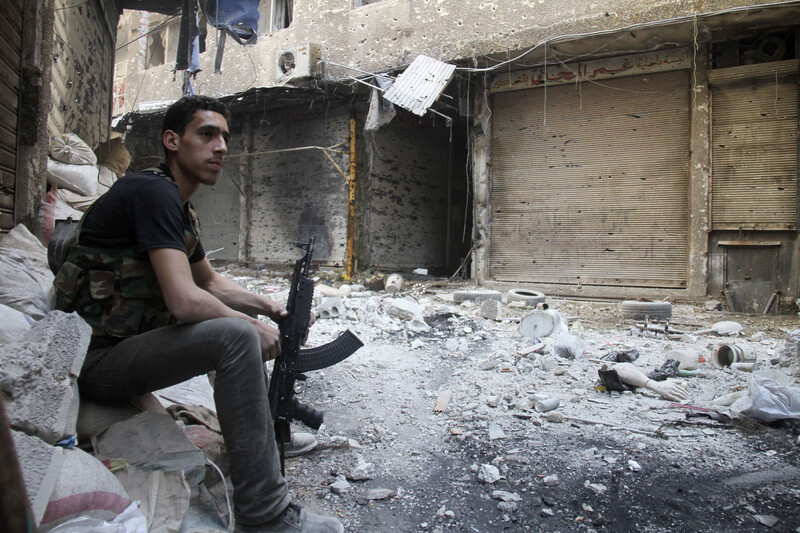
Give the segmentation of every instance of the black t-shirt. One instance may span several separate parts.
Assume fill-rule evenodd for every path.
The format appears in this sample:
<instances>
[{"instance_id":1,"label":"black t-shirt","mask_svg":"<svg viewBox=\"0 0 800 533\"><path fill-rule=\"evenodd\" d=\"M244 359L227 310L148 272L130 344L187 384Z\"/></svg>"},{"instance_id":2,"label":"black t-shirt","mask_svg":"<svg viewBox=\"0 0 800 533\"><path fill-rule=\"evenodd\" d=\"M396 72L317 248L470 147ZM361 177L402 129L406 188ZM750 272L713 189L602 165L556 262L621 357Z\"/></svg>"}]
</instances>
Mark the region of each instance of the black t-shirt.
<instances>
[{"instance_id":1,"label":"black t-shirt","mask_svg":"<svg viewBox=\"0 0 800 533\"><path fill-rule=\"evenodd\" d=\"M134 247L137 253L146 258L148 250L164 248L177 249L186 252L184 232L189 203L182 205L178 187L176 183L152 172L143 172L124 175L99 199L85 218L80 235L80 245L102 248L119 248ZM200 261L206 256L203 247L199 242L189 260L190 264ZM161 169L168 173L166 166L162 164Z\"/></svg>"}]
</instances>

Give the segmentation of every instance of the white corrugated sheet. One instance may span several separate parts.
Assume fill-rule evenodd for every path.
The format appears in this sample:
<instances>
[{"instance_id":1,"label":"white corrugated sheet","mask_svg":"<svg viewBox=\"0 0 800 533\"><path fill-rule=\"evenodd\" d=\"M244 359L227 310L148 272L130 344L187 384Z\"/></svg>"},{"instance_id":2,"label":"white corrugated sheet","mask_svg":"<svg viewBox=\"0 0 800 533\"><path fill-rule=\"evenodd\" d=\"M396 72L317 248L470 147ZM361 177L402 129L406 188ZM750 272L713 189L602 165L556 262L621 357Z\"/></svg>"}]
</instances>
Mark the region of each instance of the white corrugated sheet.
<instances>
[{"instance_id":1,"label":"white corrugated sheet","mask_svg":"<svg viewBox=\"0 0 800 533\"><path fill-rule=\"evenodd\" d=\"M419 116L423 116L428 108L433 104L453 77L456 66L420 54L404 72L400 74L395 82L384 94L385 99Z\"/></svg>"}]
</instances>

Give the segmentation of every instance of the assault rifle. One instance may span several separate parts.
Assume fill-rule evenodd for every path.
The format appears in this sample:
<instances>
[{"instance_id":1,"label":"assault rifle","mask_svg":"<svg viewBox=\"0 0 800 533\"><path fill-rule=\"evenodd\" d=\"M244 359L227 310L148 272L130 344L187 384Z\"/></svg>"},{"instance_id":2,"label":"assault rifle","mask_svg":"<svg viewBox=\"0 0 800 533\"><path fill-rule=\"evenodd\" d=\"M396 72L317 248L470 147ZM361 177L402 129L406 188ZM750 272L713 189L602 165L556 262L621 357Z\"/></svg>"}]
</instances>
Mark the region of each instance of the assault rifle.
<instances>
[{"instance_id":1,"label":"assault rifle","mask_svg":"<svg viewBox=\"0 0 800 533\"><path fill-rule=\"evenodd\" d=\"M308 277L308 271L314 249L315 235L307 244L295 242L295 246L305 251L304 255L296 263L286 307L288 314L279 324L281 348L281 355L275 359L271 380L268 384L270 407L275 430L275 436L280 450L281 472L284 473L284 448L291 441L290 423L294 420L299 420L312 429L318 430L323 421L323 413L301 403L295 396L295 380L305 381L304 372L322 369L333 365L345 359L361 347L363 343L350 331L346 330L330 343L310 349L300 349L300 345L308 330L313 293L313 280Z\"/></svg>"}]
</instances>

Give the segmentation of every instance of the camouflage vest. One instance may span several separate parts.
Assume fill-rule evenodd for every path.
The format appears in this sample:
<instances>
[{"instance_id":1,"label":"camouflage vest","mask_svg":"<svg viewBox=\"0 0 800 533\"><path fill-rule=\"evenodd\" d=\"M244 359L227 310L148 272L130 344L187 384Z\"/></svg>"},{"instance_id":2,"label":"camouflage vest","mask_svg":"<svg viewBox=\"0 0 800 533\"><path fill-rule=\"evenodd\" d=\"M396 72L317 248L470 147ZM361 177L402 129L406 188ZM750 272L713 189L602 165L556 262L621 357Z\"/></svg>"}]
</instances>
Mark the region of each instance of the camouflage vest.
<instances>
[{"instance_id":1,"label":"camouflage vest","mask_svg":"<svg viewBox=\"0 0 800 533\"><path fill-rule=\"evenodd\" d=\"M78 237L70 247L66 260L55 277L56 309L66 312L76 311L93 329L93 335L107 337L128 337L177 322L168 310L150 260L137 254L135 248L96 248L78 244L81 228L94 203L82 218L77 230ZM199 241L198 218L190 206L184 214L185 240L188 257L192 255ZM150 168L141 172L152 172L174 183L174 180L159 168Z\"/></svg>"}]
</instances>

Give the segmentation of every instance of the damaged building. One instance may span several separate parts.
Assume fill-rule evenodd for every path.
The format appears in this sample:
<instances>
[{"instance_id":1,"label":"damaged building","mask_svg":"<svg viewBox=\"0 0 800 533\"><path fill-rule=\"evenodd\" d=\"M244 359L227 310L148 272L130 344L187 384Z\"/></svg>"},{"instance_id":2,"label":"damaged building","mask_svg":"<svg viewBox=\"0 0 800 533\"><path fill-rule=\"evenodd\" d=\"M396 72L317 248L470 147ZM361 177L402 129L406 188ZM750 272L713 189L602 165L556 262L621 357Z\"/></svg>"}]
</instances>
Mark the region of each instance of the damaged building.
<instances>
[{"instance_id":1,"label":"damaged building","mask_svg":"<svg viewBox=\"0 0 800 533\"><path fill-rule=\"evenodd\" d=\"M800 5L794 2L607 2L602 5L557 1L483 3L328 0L301 2L274 0L257 3L258 23L251 44L218 46L219 34L200 11L202 46L191 77L174 70L180 38L180 2L51 2L33 6L6 1L4 76L2 229L32 223L44 193L47 140L58 133L75 132L94 148L110 136L113 115L138 168L152 165L162 157L157 132L164 103L180 96L188 78L195 92L225 98L233 110L233 138L222 181L196 200L204 219L204 241L216 260L283 265L294 257L291 241L319 235L319 261L354 271L424 268L449 276L460 269L481 285L525 284L552 295L697 299L708 295L726 301L731 310L753 312L787 309L798 295L797 210L797 21ZM437 100L421 110L397 100L391 120L366 128L374 93L381 93L419 57L456 68Z\"/></svg>"},{"instance_id":2,"label":"damaged building","mask_svg":"<svg viewBox=\"0 0 800 533\"><path fill-rule=\"evenodd\" d=\"M285 263L293 253L286 243L316 232L323 240L322 261L356 270L426 268L451 275L468 258L471 275L479 284L525 283L545 293L576 296L696 299L708 295L722 299L735 311L762 312L772 299L785 309L797 296L797 63L795 30L800 8L795 2L606 2L602 6L575 2L481 3L382 1L261 2L257 43L245 46L228 43L219 74L214 74L215 32L209 31L194 86L201 93L226 97L232 103L234 135L227 165L217 191L196 200L207 216L204 233L216 260ZM136 167L159 160L157 105L182 94L170 55L156 66L151 43L117 57L117 72L124 71L124 87L118 87L119 113L127 116L127 142ZM397 79L419 55L458 67L445 91L422 117L397 104L395 118L375 131L364 130L372 92L380 79ZM160 24L157 49L174 50L175 20ZM119 27L126 42L142 32L140 13L132 13L128 31Z\"/></svg>"}]
</instances>

